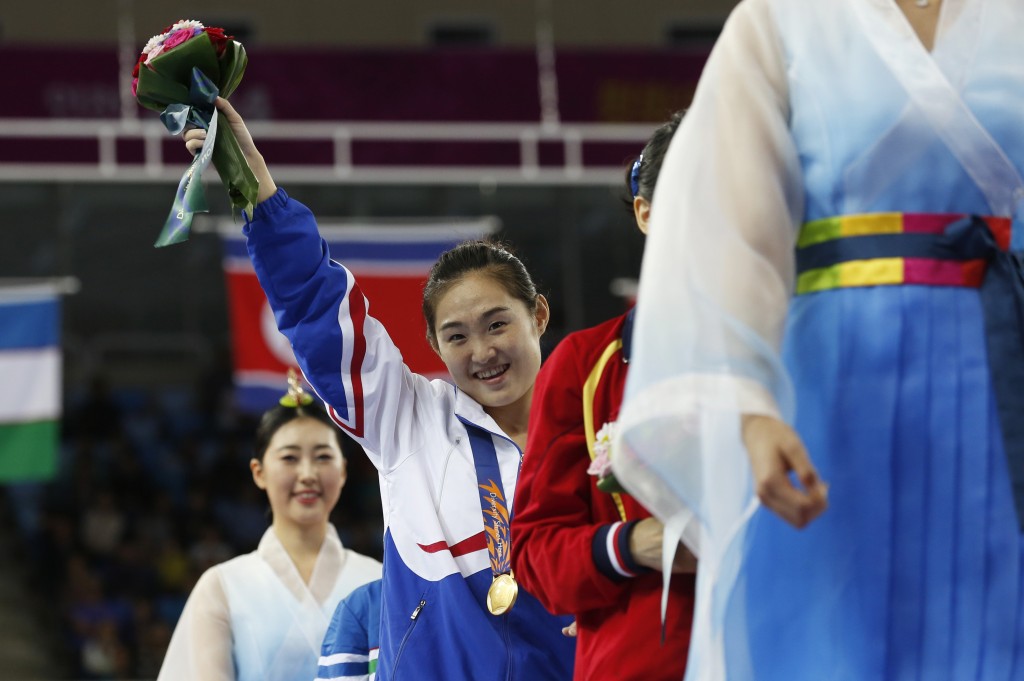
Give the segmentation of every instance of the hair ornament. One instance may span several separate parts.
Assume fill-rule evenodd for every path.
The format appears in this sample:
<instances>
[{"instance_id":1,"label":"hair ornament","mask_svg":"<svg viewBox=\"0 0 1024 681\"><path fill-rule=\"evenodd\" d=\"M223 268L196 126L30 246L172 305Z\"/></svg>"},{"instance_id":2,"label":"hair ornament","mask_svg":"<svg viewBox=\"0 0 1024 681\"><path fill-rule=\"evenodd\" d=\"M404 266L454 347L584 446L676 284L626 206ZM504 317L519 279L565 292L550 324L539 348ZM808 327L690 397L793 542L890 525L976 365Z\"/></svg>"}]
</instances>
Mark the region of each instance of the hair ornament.
<instances>
[{"instance_id":1,"label":"hair ornament","mask_svg":"<svg viewBox=\"0 0 1024 681\"><path fill-rule=\"evenodd\" d=\"M283 406L293 408L310 405L313 401L313 397L303 389L301 380L296 372L293 368L289 368L287 380L288 382L288 393L280 398L279 403Z\"/></svg>"},{"instance_id":2,"label":"hair ornament","mask_svg":"<svg viewBox=\"0 0 1024 681\"><path fill-rule=\"evenodd\" d=\"M630 175L630 185L633 197L637 197L639 195L640 191L639 187L640 171L643 160L643 154L641 154L633 164Z\"/></svg>"}]
</instances>

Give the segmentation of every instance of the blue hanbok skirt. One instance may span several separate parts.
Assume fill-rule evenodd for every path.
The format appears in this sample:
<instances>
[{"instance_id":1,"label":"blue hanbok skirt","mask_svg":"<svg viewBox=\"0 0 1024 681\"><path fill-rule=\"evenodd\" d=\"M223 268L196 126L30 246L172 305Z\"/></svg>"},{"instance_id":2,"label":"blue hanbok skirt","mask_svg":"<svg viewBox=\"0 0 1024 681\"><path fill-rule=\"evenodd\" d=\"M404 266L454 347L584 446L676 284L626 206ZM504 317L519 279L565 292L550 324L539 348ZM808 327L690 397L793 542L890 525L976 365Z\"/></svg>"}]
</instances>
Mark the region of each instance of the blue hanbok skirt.
<instances>
[{"instance_id":1,"label":"blue hanbok skirt","mask_svg":"<svg viewBox=\"0 0 1024 681\"><path fill-rule=\"evenodd\" d=\"M982 680L1024 679L1024 546L1014 507L992 387L978 290L964 287L904 285L827 290L795 297L789 316L783 355L798 395L796 425L818 470L830 487L829 510L805 530L795 530L762 507L757 511L746 538L745 562L726 612L725 627L745 627L750 636L735 638L725 655L733 669L747 668L757 681Z\"/></svg>"}]
</instances>

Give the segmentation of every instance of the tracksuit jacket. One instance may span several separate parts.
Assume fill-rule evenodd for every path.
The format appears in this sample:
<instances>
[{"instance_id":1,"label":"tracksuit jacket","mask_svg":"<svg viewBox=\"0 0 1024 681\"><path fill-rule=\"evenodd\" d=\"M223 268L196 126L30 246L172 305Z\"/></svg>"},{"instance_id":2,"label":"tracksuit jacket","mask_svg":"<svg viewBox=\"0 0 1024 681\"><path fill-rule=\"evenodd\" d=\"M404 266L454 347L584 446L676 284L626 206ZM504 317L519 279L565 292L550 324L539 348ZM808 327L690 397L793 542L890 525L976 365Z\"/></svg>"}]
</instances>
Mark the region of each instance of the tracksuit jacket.
<instances>
[{"instance_id":1,"label":"tracksuit jacket","mask_svg":"<svg viewBox=\"0 0 1024 681\"><path fill-rule=\"evenodd\" d=\"M651 514L628 494L611 494L596 488L596 478L588 473L595 434L618 417L628 368L628 314L567 336L545 361L535 385L526 455L523 462L512 530L512 561L516 576L551 612L572 613L579 619L575 680L678 681L685 671L693 611L695 580L693 574L675 574L671 580L663 644L660 610L662 574L637 565L628 549L631 527Z\"/></svg>"},{"instance_id":2,"label":"tracksuit jacket","mask_svg":"<svg viewBox=\"0 0 1024 681\"><path fill-rule=\"evenodd\" d=\"M333 260L309 209L279 189L275 195L258 205L243 229L250 258L283 334L289 339L304 375L334 418L363 448L378 470L385 525L380 650L377 678L381 681L424 680L540 681L571 678L574 642L560 633L572 618L550 616L535 598L521 589L518 602L507 614L495 617L486 610L485 599L492 575L467 424L486 430L496 454L508 507L512 511L521 453L478 403L444 380L431 380L410 371L382 325L371 314L370 306L350 271Z\"/></svg>"},{"instance_id":3,"label":"tracksuit jacket","mask_svg":"<svg viewBox=\"0 0 1024 681\"><path fill-rule=\"evenodd\" d=\"M359 586L338 603L322 643L316 681L375 681L379 652L381 600L381 579Z\"/></svg>"}]
</instances>

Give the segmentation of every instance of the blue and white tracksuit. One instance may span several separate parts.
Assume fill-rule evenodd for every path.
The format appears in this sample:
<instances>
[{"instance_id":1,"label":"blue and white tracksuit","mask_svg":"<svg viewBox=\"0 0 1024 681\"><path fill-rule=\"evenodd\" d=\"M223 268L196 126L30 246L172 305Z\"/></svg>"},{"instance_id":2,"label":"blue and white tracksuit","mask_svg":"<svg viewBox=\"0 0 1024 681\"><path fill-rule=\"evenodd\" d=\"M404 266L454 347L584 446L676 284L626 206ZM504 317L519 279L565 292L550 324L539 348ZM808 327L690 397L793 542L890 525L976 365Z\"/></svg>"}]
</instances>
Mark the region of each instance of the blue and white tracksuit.
<instances>
[{"instance_id":1,"label":"blue and white tracksuit","mask_svg":"<svg viewBox=\"0 0 1024 681\"><path fill-rule=\"evenodd\" d=\"M375 681L379 652L381 600L382 581L378 579L356 588L338 604L323 639L316 681Z\"/></svg>"},{"instance_id":2,"label":"blue and white tracksuit","mask_svg":"<svg viewBox=\"0 0 1024 681\"><path fill-rule=\"evenodd\" d=\"M512 510L521 452L476 401L443 380L429 380L410 371L382 325L369 314L369 304L349 270L331 260L326 242L319 236L314 217L307 208L280 191L259 205L244 229L251 261L276 317L279 329L288 337L307 380L325 402L334 420L358 441L379 470L385 529L380 652L377 679L500 680L571 679L574 641L560 634L571 618L553 616L522 589L516 606L500 618L486 610L486 594L492 578L472 452L464 420L490 432L509 506Z\"/></svg>"}]
</instances>

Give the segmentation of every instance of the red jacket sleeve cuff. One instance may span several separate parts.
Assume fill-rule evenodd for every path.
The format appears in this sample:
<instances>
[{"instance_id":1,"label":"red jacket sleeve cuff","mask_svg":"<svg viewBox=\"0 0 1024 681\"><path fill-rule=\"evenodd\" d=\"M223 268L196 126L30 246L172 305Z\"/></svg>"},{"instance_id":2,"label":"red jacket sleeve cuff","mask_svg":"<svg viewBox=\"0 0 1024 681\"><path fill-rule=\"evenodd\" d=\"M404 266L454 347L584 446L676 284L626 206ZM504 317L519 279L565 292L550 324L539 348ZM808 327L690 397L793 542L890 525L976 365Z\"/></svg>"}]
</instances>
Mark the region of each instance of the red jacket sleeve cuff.
<instances>
[{"instance_id":1,"label":"red jacket sleeve cuff","mask_svg":"<svg viewBox=\"0 0 1024 681\"><path fill-rule=\"evenodd\" d=\"M624 522L620 521L602 526L596 532L592 541L592 555L595 565L600 572L613 581L618 582L652 571L636 563L629 549L629 540L631 532L637 521Z\"/></svg>"}]
</instances>

